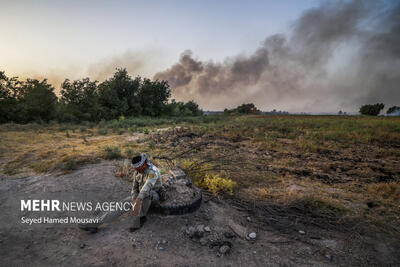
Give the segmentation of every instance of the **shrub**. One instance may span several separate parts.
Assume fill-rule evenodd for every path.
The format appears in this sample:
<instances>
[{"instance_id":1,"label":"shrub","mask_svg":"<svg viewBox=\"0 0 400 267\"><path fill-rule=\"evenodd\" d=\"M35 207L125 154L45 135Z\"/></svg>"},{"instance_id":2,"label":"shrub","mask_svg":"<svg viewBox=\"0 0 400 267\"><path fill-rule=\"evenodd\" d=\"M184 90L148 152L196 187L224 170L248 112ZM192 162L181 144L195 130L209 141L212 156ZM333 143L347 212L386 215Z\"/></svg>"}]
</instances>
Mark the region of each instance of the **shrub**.
<instances>
[{"instance_id":1,"label":"shrub","mask_svg":"<svg viewBox=\"0 0 400 267\"><path fill-rule=\"evenodd\" d=\"M104 149L104 158L107 159L117 159L122 157L121 154L121 149L119 147L115 147L107 146Z\"/></svg>"},{"instance_id":2,"label":"shrub","mask_svg":"<svg viewBox=\"0 0 400 267\"><path fill-rule=\"evenodd\" d=\"M388 109L386 113L389 114L393 114L400 115L400 107L398 106L394 106L392 107L391 107Z\"/></svg>"},{"instance_id":3,"label":"shrub","mask_svg":"<svg viewBox=\"0 0 400 267\"><path fill-rule=\"evenodd\" d=\"M382 103L376 103L378 104L370 105L364 105L360 107L360 113L364 115L366 115L377 116L384 107L384 104Z\"/></svg>"},{"instance_id":4,"label":"shrub","mask_svg":"<svg viewBox=\"0 0 400 267\"><path fill-rule=\"evenodd\" d=\"M233 194L233 190L237 185L238 184L230 179L227 179L223 178L218 175L206 174L202 186L203 187L214 194L215 195L221 192L227 193L231 195Z\"/></svg>"},{"instance_id":5,"label":"shrub","mask_svg":"<svg viewBox=\"0 0 400 267\"><path fill-rule=\"evenodd\" d=\"M60 165L60 169L64 171L71 171L77 169L77 162L75 158L73 157L66 159L65 162L64 162Z\"/></svg>"},{"instance_id":6,"label":"shrub","mask_svg":"<svg viewBox=\"0 0 400 267\"><path fill-rule=\"evenodd\" d=\"M108 132L106 128L99 128L97 132L98 132L99 135L107 135Z\"/></svg>"}]
</instances>

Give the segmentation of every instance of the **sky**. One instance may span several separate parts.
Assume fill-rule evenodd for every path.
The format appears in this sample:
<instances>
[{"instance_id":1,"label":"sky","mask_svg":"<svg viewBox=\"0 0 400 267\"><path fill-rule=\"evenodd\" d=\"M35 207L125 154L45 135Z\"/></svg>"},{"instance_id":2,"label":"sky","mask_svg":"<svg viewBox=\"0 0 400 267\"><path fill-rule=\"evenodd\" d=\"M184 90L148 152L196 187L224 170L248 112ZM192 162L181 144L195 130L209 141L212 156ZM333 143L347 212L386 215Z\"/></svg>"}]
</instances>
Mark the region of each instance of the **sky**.
<instances>
[{"instance_id":1,"label":"sky","mask_svg":"<svg viewBox=\"0 0 400 267\"><path fill-rule=\"evenodd\" d=\"M16 1L0 0L0 70L5 71L7 76L31 77L40 79L46 77L57 90L64 79L80 79L87 76L102 81L110 77L117 67L126 67L132 76L138 75L170 81L173 97L182 101L195 100L205 110L220 110L226 107L231 108L245 102L253 102L262 110L280 109L295 112L309 111L316 112L334 112L340 109L354 111L364 102L385 101L390 105L400 101L394 85L399 81L399 71L391 70L399 65L399 55L396 49L389 55L376 52L383 46L377 43L375 48L366 46L379 35L388 34L389 51L398 43L398 26L399 14L396 1L322 1L318 0L248 1L125 1ZM373 68L365 68L365 55L379 64ZM388 84L387 92L379 92L384 84ZM361 80L368 76L368 85ZM389 70L387 77L381 75ZM349 62L355 67L349 68Z\"/></svg>"}]
</instances>

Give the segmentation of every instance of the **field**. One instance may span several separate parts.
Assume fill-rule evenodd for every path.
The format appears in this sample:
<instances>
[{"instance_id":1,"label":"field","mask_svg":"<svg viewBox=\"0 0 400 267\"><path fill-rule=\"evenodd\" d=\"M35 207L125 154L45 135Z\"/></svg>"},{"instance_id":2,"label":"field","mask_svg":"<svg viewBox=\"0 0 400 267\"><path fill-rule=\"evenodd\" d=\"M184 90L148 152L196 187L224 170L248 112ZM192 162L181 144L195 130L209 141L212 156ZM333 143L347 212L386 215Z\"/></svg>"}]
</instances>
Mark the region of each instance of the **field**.
<instances>
[{"instance_id":1,"label":"field","mask_svg":"<svg viewBox=\"0 0 400 267\"><path fill-rule=\"evenodd\" d=\"M122 118L113 121L75 125L51 123L43 125L33 124L22 125L6 124L0 126L0 171L6 179L16 179L46 173L66 174L85 165L108 160L129 158L138 153L144 152L151 156L156 165L160 167L162 173L179 166L188 173L197 185L216 198L222 198L238 209L246 210L262 224L284 233L290 233L308 225L332 233L348 233L352 236L372 235L376 233L399 240L400 228L398 223L400 219L400 118L390 117L278 115L221 116L155 119L149 118ZM124 179L132 172L128 165L120 160L116 164L115 175ZM397 240L392 246L398 249L400 245Z\"/></svg>"}]
</instances>

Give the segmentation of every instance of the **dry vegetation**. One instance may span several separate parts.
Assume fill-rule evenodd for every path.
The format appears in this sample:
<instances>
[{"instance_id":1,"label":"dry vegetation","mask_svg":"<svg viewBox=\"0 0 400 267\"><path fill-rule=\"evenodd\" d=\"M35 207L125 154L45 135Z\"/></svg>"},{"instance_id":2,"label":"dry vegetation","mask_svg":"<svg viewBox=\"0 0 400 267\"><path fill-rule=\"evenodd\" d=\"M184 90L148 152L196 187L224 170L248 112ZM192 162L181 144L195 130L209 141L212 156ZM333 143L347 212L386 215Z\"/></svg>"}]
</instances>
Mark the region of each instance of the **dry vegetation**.
<instances>
[{"instance_id":1,"label":"dry vegetation","mask_svg":"<svg viewBox=\"0 0 400 267\"><path fill-rule=\"evenodd\" d=\"M313 116L217 116L177 121L172 119L101 122L97 125L28 125L22 126L6 124L0 127L0 160L3 173L16 177L52 171L65 172L76 168L80 165L104 159L114 159L128 157L140 152L148 152L164 172L173 165L185 169L199 186L215 194L226 193L236 200L258 203L270 203L268 212L272 212L271 205L285 213L289 210L313 218L321 218L318 223L322 224L327 221L331 223L346 220L361 221L388 231L400 232L397 223L400 219L400 119L379 117ZM121 177L132 171L126 166L122 165L115 174Z\"/></svg>"}]
</instances>

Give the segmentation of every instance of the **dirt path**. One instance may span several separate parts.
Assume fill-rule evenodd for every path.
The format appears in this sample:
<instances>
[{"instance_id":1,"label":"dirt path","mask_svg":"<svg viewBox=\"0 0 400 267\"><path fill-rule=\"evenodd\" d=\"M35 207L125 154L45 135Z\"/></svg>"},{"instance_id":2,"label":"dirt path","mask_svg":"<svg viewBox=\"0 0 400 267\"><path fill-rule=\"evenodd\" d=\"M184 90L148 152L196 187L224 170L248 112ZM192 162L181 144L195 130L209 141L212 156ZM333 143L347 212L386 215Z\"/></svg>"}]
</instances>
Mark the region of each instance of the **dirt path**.
<instances>
[{"instance_id":1,"label":"dirt path","mask_svg":"<svg viewBox=\"0 0 400 267\"><path fill-rule=\"evenodd\" d=\"M282 233L264 225L249 213L233 208L228 201L205 195L201 208L194 213L181 216L161 216L157 214L150 214L143 228L133 233L129 233L130 213L126 214L107 227L94 234L82 231L76 227L46 224L29 226L21 223L21 216L34 216L34 212L23 214L20 210L20 199L58 199L66 201L117 201L129 195L130 184L113 176L114 163L106 162L85 166L71 173L58 176L54 174L16 179L0 178L0 253L1 265L8 266L22 265L39 266L164 266L315 266L399 264L397 251L387 243L365 239L363 243L348 238L348 234L323 231L312 228L290 233ZM246 240L246 235L251 232L256 232L256 240ZM67 215L60 212L59 217Z\"/></svg>"}]
</instances>

